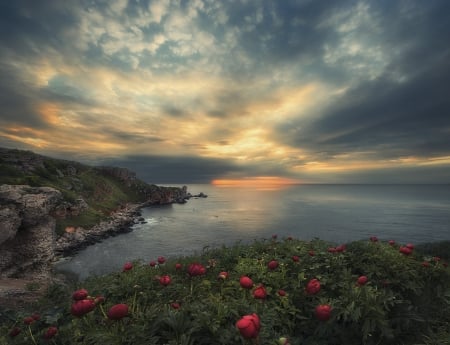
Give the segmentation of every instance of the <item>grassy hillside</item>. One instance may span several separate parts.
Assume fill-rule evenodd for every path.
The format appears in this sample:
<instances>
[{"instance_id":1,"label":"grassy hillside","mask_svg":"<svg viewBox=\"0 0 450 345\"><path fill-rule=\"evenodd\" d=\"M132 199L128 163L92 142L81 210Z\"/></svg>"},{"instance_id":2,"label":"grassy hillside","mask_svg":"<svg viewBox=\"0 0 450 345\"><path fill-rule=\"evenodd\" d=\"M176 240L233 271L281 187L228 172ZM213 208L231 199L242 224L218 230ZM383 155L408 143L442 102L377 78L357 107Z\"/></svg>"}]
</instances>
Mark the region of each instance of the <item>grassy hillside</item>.
<instances>
[{"instance_id":1,"label":"grassy hillside","mask_svg":"<svg viewBox=\"0 0 450 345\"><path fill-rule=\"evenodd\" d=\"M0 184L24 184L32 186L48 186L60 190L67 202L81 209L80 214L70 218L57 220L57 230L60 234L67 225L75 225L89 227L108 216L110 212L129 202L142 202L148 194L161 187L149 185L135 178L134 174L124 169L119 169L120 176L114 168L94 167L72 161L56 159L39 155L29 151L0 149Z\"/></svg>"},{"instance_id":2,"label":"grassy hillside","mask_svg":"<svg viewBox=\"0 0 450 345\"><path fill-rule=\"evenodd\" d=\"M124 264L123 271L99 277L95 277L71 287L54 286L48 290L48 297L26 311L0 313L0 344L117 344L192 345L196 344L341 345L372 345L381 344L404 345L450 345L450 272L444 259L429 254L423 255L410 245L382 242L375 239L350 243L345 246L338 246L319 240L307 242L289 238L278 240L275 235L272 239L207 250L198 255L168 259L161 257L150 263L138 262Z\"/></svg>"}]
</instances>

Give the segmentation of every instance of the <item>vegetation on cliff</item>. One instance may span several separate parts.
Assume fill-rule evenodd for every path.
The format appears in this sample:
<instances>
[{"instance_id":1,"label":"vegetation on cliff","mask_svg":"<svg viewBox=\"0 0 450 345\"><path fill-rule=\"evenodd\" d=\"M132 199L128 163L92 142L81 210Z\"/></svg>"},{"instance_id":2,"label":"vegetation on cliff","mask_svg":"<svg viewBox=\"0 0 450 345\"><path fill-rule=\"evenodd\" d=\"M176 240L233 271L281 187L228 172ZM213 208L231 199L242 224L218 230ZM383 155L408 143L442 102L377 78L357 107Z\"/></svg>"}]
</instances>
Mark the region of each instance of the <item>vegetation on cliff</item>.
<instances>
[{"instance_id":1,"label":"vegetation on cliff","mask_svg":"<svg viewBox=\"0 0 450 345\"><path fill-rule=\"evenodd\" d=\"M291 238L279 239L275 235L270 239L215 249L205 249L203 253L189 257L169 258L159 257L149 263L139 262L125 263L121 272L93 278L68 288L52 286L46 299L29 310L16 313L4 313L0 330L0 343L23 344L112 344L267 344L315 345L342 344L356 345L395 344L450 345L450 273L446 259L418 251L413 245L381 241L374 237L369 240L337 245L318 240L307 242Z\"/></svg>"},{"instance_id":2,"label":"vegetation on cliff","mask_svg":"<svg viewBox=\"0 0 450 345\"><path fill-rule=\"evenodd\" d=\"M67 226L79 226L87 228L92 226L108 216L113 211L128 203L139 203L147 201L158 203L163 202L171 198L182 198L183 196L179 188L163 187L148 184L136 178L134 173L124 168L108 167L95 167L82 164L77 162L52 158L36 154L30 151L17 150L0 148L0 184L25 185L36 187L46 186L54 188L62 192L66 204L66 208L61 208L56 216L57 220L57 231L60 235Z\"/></svg>"}]
</instances>

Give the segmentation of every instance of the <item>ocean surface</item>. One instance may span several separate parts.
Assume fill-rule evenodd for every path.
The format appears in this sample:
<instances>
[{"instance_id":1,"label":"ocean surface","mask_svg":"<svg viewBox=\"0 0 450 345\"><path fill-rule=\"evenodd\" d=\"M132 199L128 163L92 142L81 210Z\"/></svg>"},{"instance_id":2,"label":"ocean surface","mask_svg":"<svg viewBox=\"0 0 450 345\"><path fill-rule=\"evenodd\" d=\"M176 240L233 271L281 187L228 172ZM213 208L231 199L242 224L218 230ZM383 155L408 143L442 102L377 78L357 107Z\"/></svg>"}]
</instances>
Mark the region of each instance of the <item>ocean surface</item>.
<instances>
[{"instance_id":1,"label":"ocean surface","mask_svg":"<svg viewBox=\"0 0 450 345\"><path fill-rule=\"evenodd\" d=\"M279 239L290 236L306 240L318 238L339 244L376 236L381 240L393 239L401 243L417 243L450 240L450 185L297 185L278 188L264 188L222 187L203 184L199 185L188 185L188 191L194 194L205 193L209 198L192 198L185 204L178 204L142 209L142 215L148 223L135 225L132 232L107 239L86 249L56 265L57 269L74 274L81 280L89 276L120 270L125 262L140 259L147 262L160 256L173 257L183 256L202 251L204 247L231 245L239 241L246 243L258 239L270 238L275 233Z\"/></svg>"}]
</instances>

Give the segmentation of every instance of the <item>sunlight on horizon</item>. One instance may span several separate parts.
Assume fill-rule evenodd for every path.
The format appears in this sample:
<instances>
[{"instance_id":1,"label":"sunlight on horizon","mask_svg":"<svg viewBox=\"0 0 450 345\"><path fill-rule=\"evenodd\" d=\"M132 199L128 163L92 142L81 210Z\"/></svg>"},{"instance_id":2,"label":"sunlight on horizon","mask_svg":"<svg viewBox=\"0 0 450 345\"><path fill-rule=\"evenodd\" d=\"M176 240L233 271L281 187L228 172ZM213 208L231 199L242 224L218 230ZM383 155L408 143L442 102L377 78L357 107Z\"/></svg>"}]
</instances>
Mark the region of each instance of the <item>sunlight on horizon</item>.
<instances>
[{"instance_id":1,"label":"sunlight on horizon","mask_svg":"<svg viewBox=\"0 0 450 345\"><path fill-rule=\"evenodd\" d=\"M273 176L262 176L258 177L246 177L239 179L216 179L211 181L211 184L215 186L234 187L232 186L245 187L271 187L269 188L280 187L290 185L301 184L300 180L288 178Z\"/></svg>"}]
</instances>

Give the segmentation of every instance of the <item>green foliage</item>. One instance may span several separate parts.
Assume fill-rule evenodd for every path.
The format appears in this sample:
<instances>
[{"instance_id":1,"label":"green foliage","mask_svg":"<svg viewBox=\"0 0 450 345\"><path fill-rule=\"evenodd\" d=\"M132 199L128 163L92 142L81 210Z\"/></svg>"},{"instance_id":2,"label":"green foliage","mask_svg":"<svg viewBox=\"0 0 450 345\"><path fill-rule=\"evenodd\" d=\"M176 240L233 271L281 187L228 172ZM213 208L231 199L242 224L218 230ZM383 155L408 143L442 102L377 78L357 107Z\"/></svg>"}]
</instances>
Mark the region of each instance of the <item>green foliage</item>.
<instances>
[{"instance_id":1,"label":"green foliage","mask_svg":"<svg viewBox=\"0 0 450 345\"><path fill-rule=\"evenodd\" d=\"M164 264L153 267L141 262L134 262L131 270L88 279L69 290L59 286L52 287L40 307L43 318L30 327L37 343L45 343L40 335L48 325L56 325L60 331L53 340L56 344L247 344L234 325L244 315L255 313L261 318L261 331L255 344L276 344L279 337L287 337L292 345L348 344L352 345L399 344L448 344L450 332L450 271L442 261L432 260L417 253L407 256L400 253L398 247L379 242L358 241L348 244L345 251L332 253L328 251L330 244L319 240L308 242L287 239L279 242L275 239L212 249L206 248L198 255L170 259ZM71 291L85 287L93 297L101 295L107 300L85 316L77 318L70 315ZM26 314L22 313L15 319L5 319L0 334L5 334L16 325L24 330L15 339L0 338L13 344L26 344L30 342L30 334L21 321ZM268 292L265 300L254 299L251 290L244 290L239 283L241 275L248 275L258 287L262 283ZM119 321L108 320L106 313L111 305L125 302L129 307L130 315ZM320 304L328 304L332 307L331 318L327 321L319 321L314 314L314 308ZM206 275L190 277L186 268L193 262L201 263L207 268ZM319 279L321 286L320 291L313 295L307 293L306 286L311 278ZM163 275L171 276L171 284L162 287L158 278ZM266 264L272 260L278 260L279 266L271 271ZM362 274L368 278L367 284L358 285L357 280ZM226 279L217 278L222 270L230 273ZM183 269L177 270L174 263L182 263ZM285 297L278 294L280 288L286 292ZM301 259L297 262L291 259L294 254ZM179 303L180 309L173 308L172 303Z\"/></svg>"}]
</instances>

